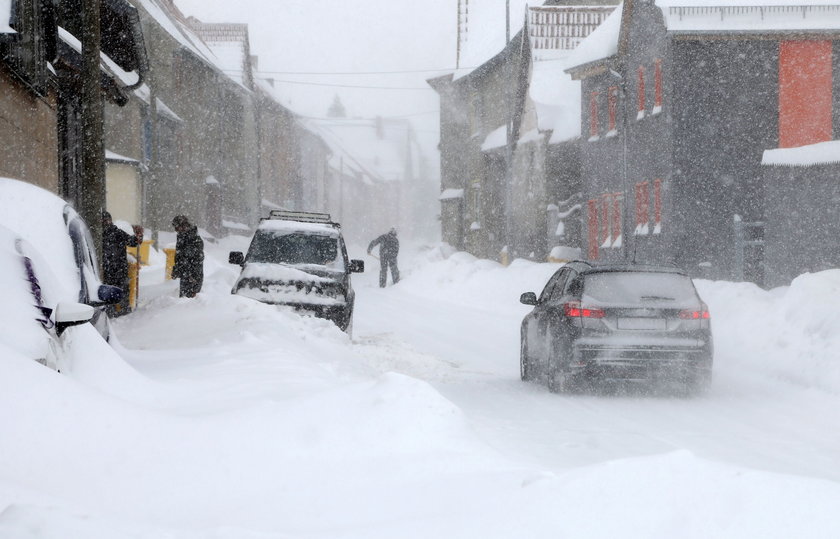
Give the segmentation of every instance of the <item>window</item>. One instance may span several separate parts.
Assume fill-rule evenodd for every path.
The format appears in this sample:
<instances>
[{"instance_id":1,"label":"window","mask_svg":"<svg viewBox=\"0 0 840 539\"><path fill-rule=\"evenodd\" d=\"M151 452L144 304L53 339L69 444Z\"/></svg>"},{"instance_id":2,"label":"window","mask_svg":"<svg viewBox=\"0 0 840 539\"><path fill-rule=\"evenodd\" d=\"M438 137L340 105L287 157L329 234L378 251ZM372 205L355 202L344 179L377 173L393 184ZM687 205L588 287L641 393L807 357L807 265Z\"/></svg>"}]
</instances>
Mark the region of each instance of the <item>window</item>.
<instances>
[{"instance_id":1,"label":"window","mask_svg":"<svg viewBox=\"0 0 840 539\"><path fill-rule=\"evenodd\" d=\"M660 179L655 179L653 184L654 198L654 227L653 234L661 234L662 214L662 187L663 181Z\"/></svg>"},{"instance_id":2,"label":"window","mask_svg":"<svg viewBox=\"0 0 840 539\"><path fill-rule=\"evenodd\" d=\"M593 90L590 94L590 112L589 116L590 132L590 140L597 140L599 132L598 116L599 112L598 107L598 92Z\"/></svg>"},{"instance_id":3,"label":"window","mask_svg":"<svg viewBox=\"0 0 840 539\"><path fill-rule=\"evenodd\" d=\"M801 146L830 140L832 136L832 41L784 41L780 44L779 57L779 147L784 148Z\"/></svg>"},{"instance_id":4,"label":"window","mask_svg":"<svg viewBox=\"0 0 840 539\"><path fill-rule=\"evenodd\" d=\"M587 258L591 260L597 260L599 252L598 233L598 202L596 199L588 200L588 227L587 231L588 239L588 247Z\"/></svg>"},{"instance_id":5,"label":"window","mask_svg":"<svg viewBox=\"0 0 840 539\"><path fill-rule=\"evenodd\" d=\"M654 62L654 107L652 113L655 114L661 112L662 108L662 60L657 58Z\"/></svg>"},{"instance_id":6,"label":"window","mask_svg":"<svg viewBox=\"0 0 840 539\"><path fill-rule=\"evenodd\" d=\"M617 101L618 101L618 87L614 86L609 88L608 93L608 135L616 133Z\"/></svg>"},{"instance_id":7,"label":"window","mask_svg":"<svg viewBox=\"0 0 840 539\"><path fill-rule=\"evenodd\" d=\"M635 184L636 222L635 235L644 235L649 233L649 196L648 181Z\"/></svg>"},{"instance_id":8,"label":"window","mask_svg":"<svg viewBox=\"0 0 840 539\"><path fill-rule=\"evenodd\" d=\"M623 193L612 193L612 200L613 207L612 214L612 247L621 247L623 232L622 234L623 223L622 219L623 211Z\"/></svg>"},{"instance_id":9,"label":"window","mask_svg":"<svg viewBox=\"0 0 840 539\"><path fill-rule=\"evenodd\" d=\"M601 197L601 204L602 208L601 212L600 235L601 248L607 248L611 247L612 239L610 235L611 230L610 225L610 218L611 194L603 194Z\"/></svg>"},{"instance_id":10,"label":"window","mask_svg":"<svg viewBox=\"0 0 840 539\"><path fill-rule=\"evenodd\" d=\"M638 101L638 110L637 119L640 119L644 117L646 104L645 97L646 88L645 87L645 70L644 66L640 66L638 69L637 95Z\"/></svg>"},{"instance_id":11,"label":"window","mask_svg":"<svg viewBox=\"0 0 840 539\"><path fill-rule=\"evenodd\" d=\"M12 6L11 26L17 31L19 38L7 43L0 44L0 58L12 71L19 78L29 84L30 88L40 95L45 95L49 73L47 69L47 60L55 55L55 42L50 40L45 28L52 16L52 4L38 0L16 0Z\"/></svg>"}]
</instances>

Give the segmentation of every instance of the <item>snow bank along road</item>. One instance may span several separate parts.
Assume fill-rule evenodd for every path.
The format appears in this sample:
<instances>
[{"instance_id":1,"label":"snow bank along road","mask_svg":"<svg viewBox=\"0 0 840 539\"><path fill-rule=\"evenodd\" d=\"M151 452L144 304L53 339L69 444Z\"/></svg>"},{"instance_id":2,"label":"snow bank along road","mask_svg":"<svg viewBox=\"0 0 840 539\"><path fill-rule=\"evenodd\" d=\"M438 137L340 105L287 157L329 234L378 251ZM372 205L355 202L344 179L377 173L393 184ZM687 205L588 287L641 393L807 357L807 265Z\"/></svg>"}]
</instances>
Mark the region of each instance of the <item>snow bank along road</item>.
<instances>
[{"instance_id":1,"label":"snow bank along road","mask_svg":"<svg viewBox=\"0 0 840 539\"><path fill-rule=\"evenodd\" d=\"M352 341L330 324L229 294L236 269L223 263L229 250L242 247L227 243L209 247L205 290L196 300L177 299L174 284L159 281L160 266L144 269L143 307L116 323L118 356L81 326L71 336L90 340L90 354L75 358L70 373L59 375L13 355L0 363L0 537L98 538L453 537L820 537L840 537L840 316L840 270L803 276L787 288L767 292L746 284L699 282L697 287L712 311L716 348L715 379L710 393L697 399L639 395L557 395L518 380L518 325L527 308L517 303L520 292L538 291L557 266L517 261L508 268L436 247L402 263L405 279L395 287L377 289L375 260L357 280L355 335Z\"/></svg>"}]
</instances>

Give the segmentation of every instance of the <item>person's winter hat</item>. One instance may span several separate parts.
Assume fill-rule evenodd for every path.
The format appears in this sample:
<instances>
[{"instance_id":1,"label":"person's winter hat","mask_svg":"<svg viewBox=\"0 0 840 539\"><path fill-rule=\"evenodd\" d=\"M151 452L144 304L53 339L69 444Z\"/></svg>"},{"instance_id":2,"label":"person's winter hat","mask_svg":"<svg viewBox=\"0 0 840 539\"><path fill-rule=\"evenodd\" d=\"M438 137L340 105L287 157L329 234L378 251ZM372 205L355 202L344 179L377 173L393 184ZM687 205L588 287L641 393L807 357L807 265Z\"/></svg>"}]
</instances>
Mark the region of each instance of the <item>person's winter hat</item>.
<instances>
[{"instance_id":1,"label":"person's winter hat","mask_svg":"<svg viewBox=\"0 0 840 539\"><path fill-rule=\"evenodd\" d=\"M183 215L176 215L172 221L172 225L177 228L184 226L188 226L190 225L189 221L187 217Z\"/></svg>"},{"instance_id":2,"label":"person's winter hat","mask_svg":"<svg viewBox=\"0 0 840 539\"><path fill-rule=\"evenodd\" d=\"M105 221L112 221L112 217L110 213L106 211L103 210L102 213L102 220Z\"/></svg>"}]
</instances>

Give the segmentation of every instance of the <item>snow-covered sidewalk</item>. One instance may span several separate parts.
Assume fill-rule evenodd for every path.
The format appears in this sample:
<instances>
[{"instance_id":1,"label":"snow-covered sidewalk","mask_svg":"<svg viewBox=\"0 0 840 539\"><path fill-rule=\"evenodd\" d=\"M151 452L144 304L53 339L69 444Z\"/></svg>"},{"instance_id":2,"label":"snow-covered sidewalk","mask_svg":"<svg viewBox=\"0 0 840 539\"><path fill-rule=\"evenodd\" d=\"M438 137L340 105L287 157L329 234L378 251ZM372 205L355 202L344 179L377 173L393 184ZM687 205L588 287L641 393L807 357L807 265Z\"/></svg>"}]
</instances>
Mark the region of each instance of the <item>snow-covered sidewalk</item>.
<instances>
[{"instance_id":1,"label":"snow-covered sidewalk","mask_svg":"<svg viewBox=\"0 0 840 539\"><path fill-rule=\"evenodd\" d=\"M20 357L5 357L0 363L0 538L99 538L462 537L840 537L840 451L840 330L828 307L840 301L840 271L804 276L789 288L768 292L743 284L700 282L697 287L712 309L717 349L715 383L709 395L700 399L612 396L559 396L518 380L518 325L527 308L517 303L520 292L539 289L558 266L517 261L507 268L438 247L403 260L404 281L381 291L375 286L376 262L357 281L356 334L352 340L330 324L229 294L236 268L225 264L228 251L242 246L229 240L208 247L205 290L195 300L179 299L173 283L163 282L160 265L144 270L141 309L116 322L118 356L80 327L73 337L91 340L91 355L76 358L71 374L59 375Z\"/></svg>"}]
</instances>

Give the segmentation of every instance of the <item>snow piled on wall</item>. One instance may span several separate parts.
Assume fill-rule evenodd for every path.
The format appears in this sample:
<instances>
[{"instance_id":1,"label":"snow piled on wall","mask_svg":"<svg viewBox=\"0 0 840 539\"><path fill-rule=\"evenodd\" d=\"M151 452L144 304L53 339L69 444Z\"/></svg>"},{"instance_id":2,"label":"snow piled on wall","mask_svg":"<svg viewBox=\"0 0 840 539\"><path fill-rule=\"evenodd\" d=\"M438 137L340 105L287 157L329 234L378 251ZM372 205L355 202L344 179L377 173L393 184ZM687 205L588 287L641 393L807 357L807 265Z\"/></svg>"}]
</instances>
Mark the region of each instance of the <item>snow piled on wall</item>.
<instances>
[{"instance_id":1,"label":"snow piled on wall","mask_svg":"<svg viewBox=\"0 0 840 539\"><path fill-rule=\"evenodd\" d=\"M840 163L840 140L836 141L830 141L792 148L783 148L763 151L762 164L765 165L786 166L795 167L793 166L805 167L825 164Z\"/></svg>"}]
</instances>

